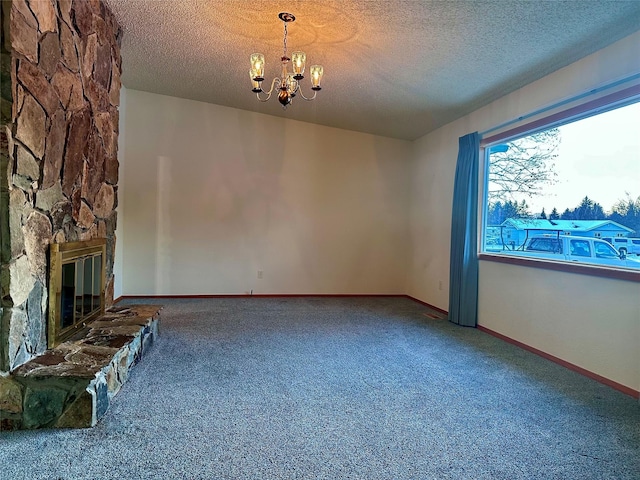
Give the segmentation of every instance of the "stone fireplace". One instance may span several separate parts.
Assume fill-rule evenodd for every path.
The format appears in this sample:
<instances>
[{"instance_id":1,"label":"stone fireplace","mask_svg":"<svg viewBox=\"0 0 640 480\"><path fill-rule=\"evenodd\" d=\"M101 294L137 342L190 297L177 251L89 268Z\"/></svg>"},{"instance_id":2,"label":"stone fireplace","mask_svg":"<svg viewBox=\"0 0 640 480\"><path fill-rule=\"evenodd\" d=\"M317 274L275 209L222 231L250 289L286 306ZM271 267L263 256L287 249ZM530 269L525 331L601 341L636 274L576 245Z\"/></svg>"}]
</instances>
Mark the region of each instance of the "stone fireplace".
<instances>
[{"instance_id":1,"label":"stone fireplace","mask_svg":"<svg viewBox=\"0 0 640 480\"><path fill-rule=\"evenodd\" d=\"M49 268L49 245L73 242L90 242L103 238L104 246L100 268L103 274L103 308L113 304L113 264L116 238L118 166L117 156L121 63L120 47L121 29L107 6L100 0L11 0L2 2L0 121L0 419L17 417L24 405L18 405L16 397L25 393L25 386L15 383L11 376L22 366L44 355L48 348ZM92 289L89 312L94 310Z\"/></svg>"},{"instance_id":2,"label":"stone fireplace","mask_svg":"<svg viewBox=\"0 0 640 480\"><path fill-rule=\"evenodd\" d=\"M108 8L99 0L12 0L3 3L2 48L2 124L0 130L1 259L0 350L0 372L9 372L47 350L48 266L48 245L104 238L105 242L105 305L113 303L113 261L115 245L118 169L117 150L121 62L120 49L121 30Z\"/></svg>"}]
</instances>

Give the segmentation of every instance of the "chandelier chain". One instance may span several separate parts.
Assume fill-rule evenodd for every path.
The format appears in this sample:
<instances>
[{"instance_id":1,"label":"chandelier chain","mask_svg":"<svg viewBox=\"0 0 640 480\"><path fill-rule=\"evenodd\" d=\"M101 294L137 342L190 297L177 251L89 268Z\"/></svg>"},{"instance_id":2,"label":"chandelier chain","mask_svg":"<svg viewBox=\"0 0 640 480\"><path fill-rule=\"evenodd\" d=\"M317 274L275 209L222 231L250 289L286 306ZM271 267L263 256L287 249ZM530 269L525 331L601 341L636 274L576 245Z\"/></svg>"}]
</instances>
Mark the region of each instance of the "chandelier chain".
<instances>
[{"instance_id":1,"label":"chandelier chain","mask_svg":"<svg viewBox=\"0 0 640 480\"><path fill-rule=\"evenodd\" d=\"M284 50L284 57L287 57L287 24L286 22L282 22L284 23L284 36L283 40Z\"/></svg>"}]
</instances>

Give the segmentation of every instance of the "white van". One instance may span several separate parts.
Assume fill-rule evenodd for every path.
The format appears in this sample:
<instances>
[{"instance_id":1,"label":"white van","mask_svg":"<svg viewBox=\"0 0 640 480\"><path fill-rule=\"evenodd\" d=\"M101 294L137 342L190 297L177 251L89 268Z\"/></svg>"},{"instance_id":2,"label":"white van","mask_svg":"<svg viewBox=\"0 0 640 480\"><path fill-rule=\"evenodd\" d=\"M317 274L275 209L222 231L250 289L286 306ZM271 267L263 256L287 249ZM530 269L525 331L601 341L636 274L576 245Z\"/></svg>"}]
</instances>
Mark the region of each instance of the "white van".
<instances>
[{"instance_id":1,"label":"white van","mask_svg":"<svg viewBox=\"0 0 640 480\"><path fill-rule=\"evenodd\" d=\"M602 238L602 240L606 241L613 245L618 251L623 252L628 255L636 255L640 256L640 238L616 237L609 237L605 238Z\"/></svg>"}]
</instances>

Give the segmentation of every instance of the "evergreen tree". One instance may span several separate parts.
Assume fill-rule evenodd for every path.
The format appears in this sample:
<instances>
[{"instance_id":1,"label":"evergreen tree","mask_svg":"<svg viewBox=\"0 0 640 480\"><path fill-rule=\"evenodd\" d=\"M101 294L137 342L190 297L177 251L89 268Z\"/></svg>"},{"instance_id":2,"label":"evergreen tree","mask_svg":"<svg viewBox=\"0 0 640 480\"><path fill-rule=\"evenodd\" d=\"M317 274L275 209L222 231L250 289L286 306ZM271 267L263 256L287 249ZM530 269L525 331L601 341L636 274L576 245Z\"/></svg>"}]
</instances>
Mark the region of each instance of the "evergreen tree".
<instances>
[{"instance_id":1,"label":"evergreen tree","mask_svg":"<svg viewBox=\"0 0 640 480\"><path fill-rule=\"evenodd\" d=\"M489 226L496 226L502 224L507 218L530 218L531 216L528 204L524 200L520 203L510 200L504 202L498 201L489 204L487 220Z\"/></svg>"},{"instance_id":2,"label":"evergreen tree","mask_svg":"<svg viewBox=\"0 0 640 480\"><path fill-rule=\"evenodd\" d=\"M560 216L556 208L557 207L554 207L551 212L549 216L549 219L552 220L556 220L560 219Z\"/></svg>"},{"instance_id":3,"label":"evergreen tree","mask_svg":"<svg viewBox=\"0 0 640 480\"><path fill-rule=\"evenodd\" d=\"M574 211L574 219L579 220L603 220L607 218L602 207L599 203L595 202L586 195L578 206Z\"/></svg>"},{"instance_id":4,"label":"evergreen tree","mask_svg":"<svg viewBox=\"0 0 640 480\"><path fill-rule=\"evenodd\" d=\"M560 219L565 220L574 220L575 218L574 211L568 208L567 207L560 217Z\"/></svg>"},{"instance_id":5,"label":"evergreen tree","mask_svg":"<svg viewBox=\"0 0 640 480\"><path fill-rule=\"evenodd\" d=\"M502 202L498 201L489 204L488 209L487 224L491 226L496 226L502 224L503 212L503 207Z\"/></svg>"},{"instance_id":6,"label":"evergreen tree","mask_svg":"<svg viewBox=\"0 0 640 480\"><path fill-rule=\"evenodd\" d=\"M593 212L594 220L605 220L607 217L602 206L599 203L595 202Z\"/></svg>"},{"instance_id":7,"label":"evergreen tree","mask_svg":"<svg viewBox=\"0 0 640 480\"><path fill-rule=\"evenodd\" d=\"M517 202L511 200L507 200L504 204L503 211L503 221L509 218L519 218L518 211L519 211Z\"/></svg>"},{"instance_id":8,"label":"evergreen tree","mask_svg":"<svg viewBox=\"0 0 640 480\"><path fill-rule=\"evenodd\" d=\"M612 214L607 218L609 219L634 230L635 232L634 236L640 236L640 196L635 200L632 199L628 193L626 199L622 199L615 203L612 209Z\"/></svg>"},{"instance_id":9,"label":"evergreen tree","mask_svg":"<svg viewBox=\"0 0 640 480\"><path fill-rule=\"evenodd\" d=\"M544 207L543 207L542 211L539 216L540 219L547 219L547 215L546 215Z\"/></svg>"},{"instance_id":10,"label":"evergreen tree","mask_svg":"<svg viewBox=\"0 0 640 480\"><path fill-rule=\"evenodd\" d=\"M517 207L517 212L518 218L529 218L532 216L529 210L529 207L525 200L523 199L519 205Z\"/></svg>"}]
</instances>

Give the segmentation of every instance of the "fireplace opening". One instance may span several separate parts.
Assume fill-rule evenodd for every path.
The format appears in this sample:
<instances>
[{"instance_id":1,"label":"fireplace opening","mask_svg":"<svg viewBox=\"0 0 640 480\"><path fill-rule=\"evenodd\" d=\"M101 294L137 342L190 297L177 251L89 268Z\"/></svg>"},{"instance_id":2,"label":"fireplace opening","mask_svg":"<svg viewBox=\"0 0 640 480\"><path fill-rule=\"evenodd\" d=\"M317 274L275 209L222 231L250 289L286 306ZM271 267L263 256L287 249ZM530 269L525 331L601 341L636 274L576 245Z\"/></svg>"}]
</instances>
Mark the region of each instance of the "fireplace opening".
<instances>
[{"instance_id":1,"label":"fireplace opening","mask_svg":"<svg viewBox=\"0 0 640 480\"><path fill-rule=\"evenodd\" d=\"M61 244L51 244L50 249L49 318L47 335L49 348L53 348L91 321L105 313L105 275L106 239L95 239L90 241L76 242L69 242Z\"/></svg>"}]
</instances>

